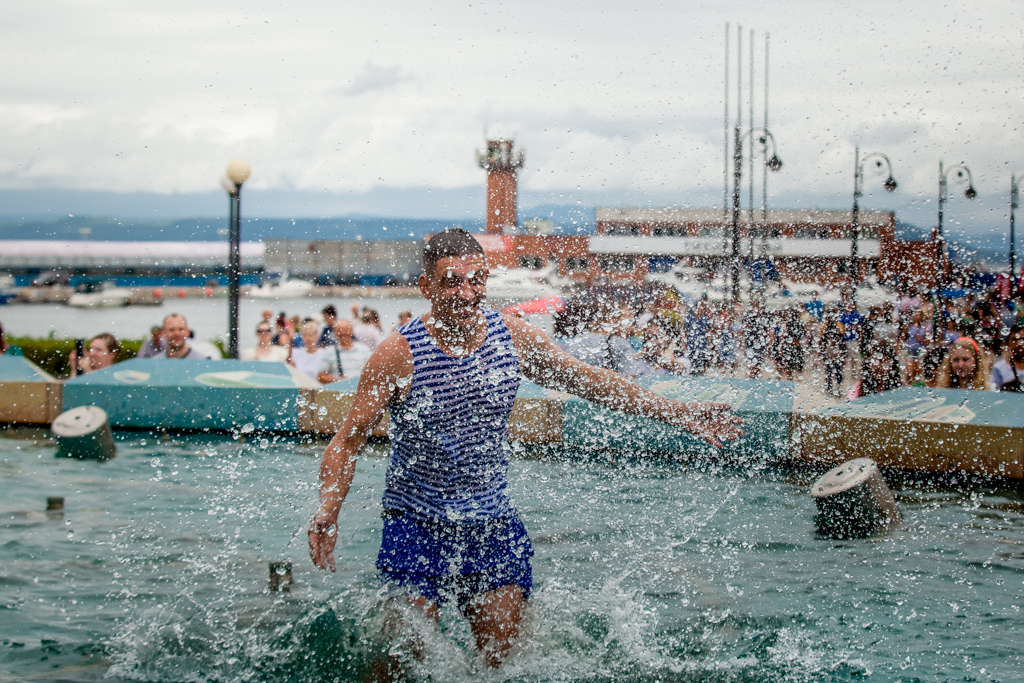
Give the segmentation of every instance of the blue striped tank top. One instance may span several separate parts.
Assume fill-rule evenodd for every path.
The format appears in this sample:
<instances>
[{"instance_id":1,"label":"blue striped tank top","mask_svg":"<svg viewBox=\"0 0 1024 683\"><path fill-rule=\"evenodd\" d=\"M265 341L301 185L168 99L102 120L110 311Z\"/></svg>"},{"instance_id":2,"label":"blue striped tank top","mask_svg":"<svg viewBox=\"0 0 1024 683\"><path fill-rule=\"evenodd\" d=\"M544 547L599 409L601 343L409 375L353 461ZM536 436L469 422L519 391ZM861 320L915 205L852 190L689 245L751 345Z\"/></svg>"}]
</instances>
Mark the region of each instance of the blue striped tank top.
<instances>
[{"instance_id":1,"label":"blue striped tank top","mask_svg":"<svg viewBox=\"0 0 1024 683\"><path fill-rule=\"evenodd\" d=\"M385 509L399 510L421 520L439 519L455 522L476 522L508 516L515 512L506 492L510 449L507 435L508 421L520 381L519 361L509 331L497 310L483 308L488 332L482 346L468 357L454 358L439 350L418 317L399 329L409 344L413 357L414 369L409 395L401 405L391 407L391 449L383 501Z\"/></svg>"}]
</instances>

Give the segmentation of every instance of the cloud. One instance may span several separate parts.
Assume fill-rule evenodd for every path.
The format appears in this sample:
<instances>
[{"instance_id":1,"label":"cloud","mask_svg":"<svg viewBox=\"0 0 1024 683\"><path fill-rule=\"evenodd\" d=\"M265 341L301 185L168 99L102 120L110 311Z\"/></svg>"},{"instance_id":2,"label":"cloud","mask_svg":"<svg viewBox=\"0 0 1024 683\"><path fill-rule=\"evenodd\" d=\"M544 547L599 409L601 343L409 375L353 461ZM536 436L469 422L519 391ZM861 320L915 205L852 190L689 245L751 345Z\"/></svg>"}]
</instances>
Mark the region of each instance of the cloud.
<instances>
[{"instance_id":1,"label":"cloud","mask_svg":"<svg viewBox=\"0 0 1024 683\"><path fill-rule=\"evenodd\" d=\"M968 13L922 0L814 3L803 0L693 3L521 0L515 3L433 3L311 0L296 6L253 0L243 13L213 8L203 0L107 5L103 13L75 0L0 5L0 188L66 188L175 193L219 191L217 181L230 158L245 157L253 165L252 190L318 194L481 187L485 176L472 155L482 143L484 126L514 134L527 153L520 189L556 201L569 197L604 197L607 204L651 196L694 206L723 200L723 26L755 28L755 124L761 118L763 30L771 30L771 128L786 167L769 179L769 201L851 201L854 146L890 156L900 191L887 195L874 175L867 180L865 206L894 209L923 224L932 219L938 160L967 162L982 198L1003 201L1011 171L1022 171L1024 79L1023 5L978 0ZM730 60L730 116L735 117L735 54Z\"/></svg>"},{"instance_id":2,"label":"cloud","mask_svg":"<svg viewBox=\"0 0 1024 683\"><path fill-rule=\"evenodd\" d=\"M389 90L405 82L414 80L413 76L407 72L399 65L379 66L371 62L367 62L362 71L354 76L347 86L341 89L341 93L348 96L357 96L368 92Z\"/></svg>"}]
</instances>

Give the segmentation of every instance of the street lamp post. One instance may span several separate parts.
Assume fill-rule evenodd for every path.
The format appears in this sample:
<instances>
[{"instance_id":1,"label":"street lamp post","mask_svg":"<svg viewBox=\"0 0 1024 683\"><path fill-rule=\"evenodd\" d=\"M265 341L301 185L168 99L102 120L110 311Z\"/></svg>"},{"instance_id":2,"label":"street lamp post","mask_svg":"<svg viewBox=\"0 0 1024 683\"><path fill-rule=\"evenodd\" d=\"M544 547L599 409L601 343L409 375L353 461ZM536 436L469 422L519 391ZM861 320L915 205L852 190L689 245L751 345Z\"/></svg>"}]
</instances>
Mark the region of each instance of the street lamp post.
<instances>
[{"instance_id":1,"label":"street lamp post","mask_svg":"<svg viewBox=\"0 0 1024 683\"><path fill-rule=\"evenodd\" d=\"M864 168L868 161L874 161L876 169L881 169L884 164L888 172L888 176L884 184L886 191L893 192L897 189L897 184L893 176L891 163L886 155L879 153L872 153L861 159L859 153L859 147L855 147L855 183L852 216L851 252L849 266L851 288L850 293L853 306L856 311L856 288L859 275L858 249L859 229L859 199L863 193L863 182Z\"/></svg>"},{"instance_id":2,"label":"street lamp post","mask_svg":"<svg viewBox=\"0 0 1024 683\"><path fill-rule=\"evenodd\" d=\"M759 132L758 142L766 146L771 143L772 155L765 163L766 167L773 172L782 169L782 162L776 152L776 144L773 136L767 129L752 129L741 135L738 125L734 130L734 175L733 204L731 234L732 234L730 253L731 261L731 298L734 303L739 301L740 295L740 245L739 232L740 200L742 164L742 145L745 138Z\"/></svg>"},{"instance_id":3,"label":"street lamp post","mask_svg":"<svg viewBox=\"0 0 1024 683\"><path fill-rule=\"evenodd\" d=\"M1018 186L1015 174L1011 174L1011 198L1010 215L1009 238L1009 269L1010 287L1011 295L1016 292L1015 267L1015 257L1014 253L1015 241L1015 209L1018 208Z\"/></svg>"},{"instance_id":4,"label":"street lamp post","mask_svg":"<svg viewBox=\"0 0 1024 683\"><path fill-rule=\"evenodd\" d=\"M957 180L966 177L968 185L963 195L969 200L976 198L977 193L973 185L973 179L970 171L967 166L961 163L945 169L940 159L939 168L938 221L936 239L936 280L933 301L933 341L937 342L942 339L941 322L942 291L946 283L944 278L945 262L944 235L943 231L944 211L944 206L948 198L948 182L950 174L955 171Z\"/></svg>"},{"instance_id":5,"label":"street lamp post","mask_svg":"<svg viewBox=\"0 0 1024 683\"><path fill-rule=\"evenodd\" d=\"M243 183L250 177L250 166L243 160L237 159L229 163L221 182L222 187L228 192L230 199L229 238L229 331L228 358L238 359L239 285L240 265L240 195Z\"/></svg>"}]
</instances>

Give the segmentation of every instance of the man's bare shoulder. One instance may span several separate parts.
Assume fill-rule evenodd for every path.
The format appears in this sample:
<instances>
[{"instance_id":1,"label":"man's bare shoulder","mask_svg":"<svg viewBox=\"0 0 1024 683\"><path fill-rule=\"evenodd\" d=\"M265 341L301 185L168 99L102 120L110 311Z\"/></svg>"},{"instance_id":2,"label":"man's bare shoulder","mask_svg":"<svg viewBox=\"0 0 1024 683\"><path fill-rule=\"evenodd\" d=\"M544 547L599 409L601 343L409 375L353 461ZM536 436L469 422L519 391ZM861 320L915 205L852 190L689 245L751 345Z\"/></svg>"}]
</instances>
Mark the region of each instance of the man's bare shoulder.
<instances>
[{"instance_id":1,"label":"man's bare shoulder","mask_svg":"<svg viewBox=\"0 0 1024 683\"><path fill-rule=\"evenodd\" d=\"M413 360L413 351L409 346L409 341L396 331L388 335L374 350L367 362L367 367L374 364L382 368L388 368L392 367L401 368L408 363L411 367Z\"/></svg>"},{"instance_id":2,"label":"man's bare shoulder","mask_svg":"<svg viewBox=\"0 0 1024 683\"><path fill-rule=\"evenodd\" d=\"M398 331L389 334L374 350L367 362L362 372L362 377L369 379L374 382L392 380L398 377L405 377L413 371L413 356L407 340Z\"/></svg>"}]
</instances>

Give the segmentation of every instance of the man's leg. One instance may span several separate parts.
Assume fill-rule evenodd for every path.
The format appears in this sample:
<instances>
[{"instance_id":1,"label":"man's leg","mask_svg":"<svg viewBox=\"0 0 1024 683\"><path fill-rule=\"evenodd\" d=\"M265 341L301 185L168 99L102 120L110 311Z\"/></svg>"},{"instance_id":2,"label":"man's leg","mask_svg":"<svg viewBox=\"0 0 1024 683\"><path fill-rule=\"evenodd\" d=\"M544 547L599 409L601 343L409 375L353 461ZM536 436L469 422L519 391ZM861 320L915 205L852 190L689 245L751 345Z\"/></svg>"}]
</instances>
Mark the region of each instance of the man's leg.
<instances>
[{"instance_id":1,"label":"man's leg","mask_svg":"<svg viewBox=\"0 0 1024 683\"><path fill-rule=\"evenodd\" d=\"M519 634L525 604L524 591L521 586L511 585L491 590L474 597L466 607L465 612L475 638L477 648L483 655L488 665L492 667L498 667L506 657Z\"/></svg>"},{"instance_id":2,"label":"man's leg","mask_svg":"<svg viewBox=\"0 0 1024 683\"><path fill-rule=\"evenodd\" d=\"M401 598L394 598L385 605L386 613L381 633L388 644L388 652L370 663L369 680L375 683L390 683L403 680L405 674L410 666L409 656L417 660L423 660L424 645L413 625L409 623L401 608L395 601ZM417 595L407 594L403 600L413 608L420 612L436 625L439 619L440 609L436 602ZM390 649L397 645L397 652L407 653L397 657Z\"/></svg>"}]
</instances>

